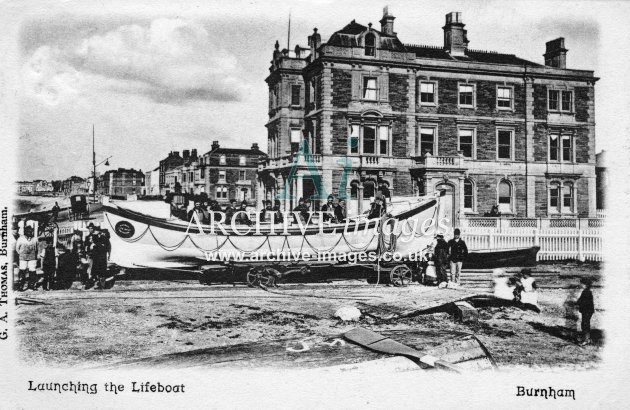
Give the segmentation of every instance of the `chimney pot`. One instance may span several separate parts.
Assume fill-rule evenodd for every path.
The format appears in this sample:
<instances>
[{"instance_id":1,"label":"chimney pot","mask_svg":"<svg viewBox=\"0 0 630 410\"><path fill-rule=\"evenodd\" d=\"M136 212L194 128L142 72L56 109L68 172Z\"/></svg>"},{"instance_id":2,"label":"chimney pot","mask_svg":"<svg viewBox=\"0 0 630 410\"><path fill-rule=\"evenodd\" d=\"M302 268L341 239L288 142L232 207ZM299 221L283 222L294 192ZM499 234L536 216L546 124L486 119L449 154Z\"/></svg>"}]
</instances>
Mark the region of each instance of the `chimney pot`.
<instances>
[{"instance_id":1,"label":"chimney pot","mask_svg":"<svg viewBox=\"0 0 630 410\"><path fill-rule=\"evenodd\" d=\"M218 149L219 147L219 142L217 141L213 141L211 148L213 150Z\"/></svg>"},{"instance_id":2,"label":"chimney pot","mask_svg":"<svg viewBox=\"0 0 630 410\"><path fill-rule=\"evenodd\" d=\"M259 148L258 144L257 143L253 143L251 147L252 150L258 150Z\"/></svg>"}]
</instances>

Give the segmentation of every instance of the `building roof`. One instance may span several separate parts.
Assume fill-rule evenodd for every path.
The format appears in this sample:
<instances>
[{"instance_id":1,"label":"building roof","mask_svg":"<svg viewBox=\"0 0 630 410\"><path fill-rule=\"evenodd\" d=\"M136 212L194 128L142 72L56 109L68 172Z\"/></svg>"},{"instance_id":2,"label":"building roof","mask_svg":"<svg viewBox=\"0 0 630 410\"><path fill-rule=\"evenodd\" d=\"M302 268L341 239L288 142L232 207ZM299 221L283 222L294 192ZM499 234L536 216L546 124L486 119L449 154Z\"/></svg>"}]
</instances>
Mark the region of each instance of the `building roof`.
<instances>
[{"instance_id":1,"label":"building roof","mask_svg":"<svg viewBox=\"0 0 630 410\"><path fill-rule=\"evenodd\" d=\"M332 35L326 44L334 46L349 47L361 47L359 40L360 35L366 31L370 30L376 33L380 36L380 49L405 52L406 51L404 46L396 36L390 36L372 28L369 28L358 23L354 19L350 23L343 28Z\"/></svg>"},{"instance_id":2,"label":"building roof","mask_svg":"<svg viewBox=\"0 0 630 410\"><path fill-rule=\"evenodd\" d=\"M367 31L370 30L378 34L380 38L380 49L403 52L410 52L415 54L419 58L425 58L442 60L472 62L522 66L524 65L542 67L542 65L537 63L520 58L513 54L505 54L492 51L472 50L467 50L465 56L451 56L442 46L436 46L404 44L400 41L396 35L388 35L373 28L369 28L353 20L340 30L332 34L326 45L345 47L362 47L360 40L360 36Z\"/></svg>"},{"instance_id":3,"label":"building roof","mask_svg":"<svg viewBox=\"0 0 630 410\"><path fill-rule=\"evenodd\" d=\"M443 47L422 45L405 45L407 51L415 53L417 58L427 58L434 59L477 62L482 63L500 64L509 65L524 65L541 67L543 65L520 58L513 54L505 54L492 51L470 50L466 50L466 56L452 56L445 51Z\"/></svg>"},{"instance_id":4,"label":"building roof","mask_svg":"<svg viewBox=\"0 0 630 410\"><path fill-rule=\"evenodd\" d=\"M209 151L204 155L248 155L267 156L266 153L258 149L251 149L229 148L223 148L219 147Z\"/></svg>"}]
</instances>

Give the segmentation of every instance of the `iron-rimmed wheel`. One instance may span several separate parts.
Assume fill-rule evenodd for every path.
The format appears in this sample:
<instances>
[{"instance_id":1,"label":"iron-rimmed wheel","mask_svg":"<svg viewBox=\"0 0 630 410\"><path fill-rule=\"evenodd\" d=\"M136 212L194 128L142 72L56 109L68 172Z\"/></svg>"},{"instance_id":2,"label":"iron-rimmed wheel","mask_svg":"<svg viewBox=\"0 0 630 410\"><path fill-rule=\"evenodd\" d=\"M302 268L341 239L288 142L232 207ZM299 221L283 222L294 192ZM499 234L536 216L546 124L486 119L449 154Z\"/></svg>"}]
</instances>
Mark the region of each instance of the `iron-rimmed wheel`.
<instances>
[{"instance_id":1,"label":"iron-rimmed wheel","mask_svg":"<svg viewBox=\"0 0 630 410\"><path fill-rule=\"evenodd\" d=\"M391 283L395 286L406 286L410 284L412 280L413 276L411 269L405 265L401 264L396 266L391 270L390 275L390 279Z\"/></svg>"},{"instance_id":2,"label":"iron-rimmed wheel","mask_svg":"<svg viewBox=\"0 0 630 410\"><path fill-rule=\"evenodd\" d=\"M248 271L247 276L247 282L248 286L252 287L265 286L263 287L269 286L274 284L277 278L281 276L279 272L275 269L268 267L253 267Z\"/></svg>"}]
</instances>

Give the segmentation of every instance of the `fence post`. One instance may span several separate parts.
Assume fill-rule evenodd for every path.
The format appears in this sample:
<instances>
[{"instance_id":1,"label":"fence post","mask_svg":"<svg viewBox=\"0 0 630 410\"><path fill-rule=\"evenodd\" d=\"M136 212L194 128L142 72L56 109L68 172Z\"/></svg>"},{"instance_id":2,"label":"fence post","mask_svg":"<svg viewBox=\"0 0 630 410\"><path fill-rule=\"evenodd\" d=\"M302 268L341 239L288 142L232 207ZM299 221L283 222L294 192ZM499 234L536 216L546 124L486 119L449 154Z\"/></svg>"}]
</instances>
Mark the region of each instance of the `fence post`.
<instances>
[{"instance_id":1,"label":"fence post","mask_svg":"<svg viewBox=\"0 0 630 410\"><path fill-rule=\"evenodd\" d=\"M534 236L533 237L533 246L539 246L539 234L538 229L534 229L533 232Z\"/></svg>"},{"instance_id":2,"label":"fence post","mask_svg":"<svg viewBox=\"0 0 630 410\"><path fill-rule=\"evenodd\" d=\"M489 245L489 249L493 249L494 247L494 234L492 230L489 233L489 240L488 238Z\"/></svg>"},{"instance_id":3,"label":"fence post","mask_svg":"<svg viewBox=\"0 0 630 410\"><path fill-rule=\"evenodd\" d=\"M580 262L584 262L585 258L583 254L583 240L582 231L580 228L578 231L578 242L577 257Z\"/></svg>"}]
</instances>

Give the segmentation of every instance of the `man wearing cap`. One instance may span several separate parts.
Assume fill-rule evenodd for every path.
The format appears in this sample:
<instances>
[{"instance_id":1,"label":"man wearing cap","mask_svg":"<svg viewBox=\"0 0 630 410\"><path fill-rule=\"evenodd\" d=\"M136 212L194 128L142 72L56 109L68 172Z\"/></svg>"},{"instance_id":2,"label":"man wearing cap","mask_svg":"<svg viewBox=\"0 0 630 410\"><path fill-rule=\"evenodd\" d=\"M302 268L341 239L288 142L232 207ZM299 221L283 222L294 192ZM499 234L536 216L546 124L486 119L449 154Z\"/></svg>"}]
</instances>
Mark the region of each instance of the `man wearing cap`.
<instances>
[{"instance_id":1,"label":"man wearing cap","mask_svg":"<svg viewBox=\"0 0 630 410\"><path fill-rule=\"evenodd\" d=\"M450 269L451 281L458 285L459 285L461 271L463 262L466 258L468 254L468 250L466 245L464 241L460 238L460 229L456 228L454 231L454 238L448 241L448 248L450 260Z\"/></svg>"},{"instance_id":2,"label":"man wearing cap","mask_svg":"<svg viewBox=\"0 0 630 410\"><path fill-rule=\"evenodd\" d=\"M37 254L38 242L34 235L34 229L30 226L24 226L24 234L17 239L16 244L16 250L19 256L18 290L22 291L26 290L25 285L28 287L32 287L36 278ZM28 279L27 276L27 270L28 272Z\"/></svg>"}]
</instances>

